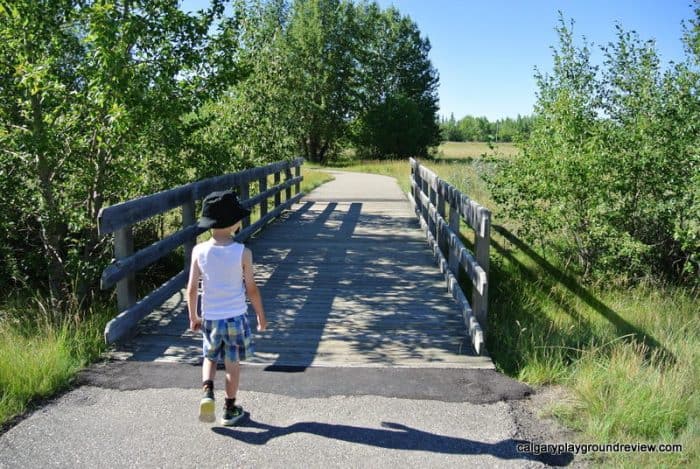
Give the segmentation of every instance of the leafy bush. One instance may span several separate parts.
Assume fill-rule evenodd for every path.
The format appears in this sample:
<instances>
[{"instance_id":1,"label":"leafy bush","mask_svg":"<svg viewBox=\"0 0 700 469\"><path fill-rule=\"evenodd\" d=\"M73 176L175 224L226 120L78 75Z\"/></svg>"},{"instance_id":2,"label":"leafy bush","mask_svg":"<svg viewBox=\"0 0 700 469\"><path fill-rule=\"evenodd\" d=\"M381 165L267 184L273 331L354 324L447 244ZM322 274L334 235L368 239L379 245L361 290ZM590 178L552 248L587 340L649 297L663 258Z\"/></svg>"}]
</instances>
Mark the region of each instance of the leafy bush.
<instances>
[{"instance_id":1,"label":"leafy bush","mask_svg":"<svg viewBox=\"0 0 700 469\"><path fill-rule=\"evenodd\" d=\"M538 92L534 125L529 139L523 143L523 155L511 162L502 162L497 174L491 181L494 197L510 217L521 221L521 234L556 251L568 262L573 261L587 278L604 278L612 274L623 282L662 273L676 279L697 280L700 257L698 216L700 168L700 97L700 75L693 57L663 72L652 41L642 42L637 35L618 28L616 42L603 49L605 60L601 68L591 64L589 44L579 47L574 44L572 30L561 18L558 30L560 42L554 53L554 67L551 76L537 72ZM691 42L690 32L685 41Z\"/></svg>"}]
</instances>

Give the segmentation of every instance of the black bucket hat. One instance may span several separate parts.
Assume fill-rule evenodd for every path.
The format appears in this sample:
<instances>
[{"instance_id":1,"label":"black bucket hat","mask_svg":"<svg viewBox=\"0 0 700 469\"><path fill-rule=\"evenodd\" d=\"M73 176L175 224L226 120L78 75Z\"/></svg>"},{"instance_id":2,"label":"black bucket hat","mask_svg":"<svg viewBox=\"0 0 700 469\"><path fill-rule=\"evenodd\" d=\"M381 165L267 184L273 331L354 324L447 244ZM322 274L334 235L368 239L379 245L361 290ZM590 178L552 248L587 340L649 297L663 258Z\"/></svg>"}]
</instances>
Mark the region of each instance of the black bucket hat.
<instances>
[{"instance_id":1,"label":"black bucket hat","mask_svg":"<svg viewBox=\"0 0 700 469\"><path fill-rule=\"evenodd\" d=\"M251 211L241 206L237 196L233 191L228 190L222 191L212 192L204 198L202 208L202 214L198 221L198 226L204 228L225 228L233 225L244 218L250 215Z\"/></svg>"}]
</instances>

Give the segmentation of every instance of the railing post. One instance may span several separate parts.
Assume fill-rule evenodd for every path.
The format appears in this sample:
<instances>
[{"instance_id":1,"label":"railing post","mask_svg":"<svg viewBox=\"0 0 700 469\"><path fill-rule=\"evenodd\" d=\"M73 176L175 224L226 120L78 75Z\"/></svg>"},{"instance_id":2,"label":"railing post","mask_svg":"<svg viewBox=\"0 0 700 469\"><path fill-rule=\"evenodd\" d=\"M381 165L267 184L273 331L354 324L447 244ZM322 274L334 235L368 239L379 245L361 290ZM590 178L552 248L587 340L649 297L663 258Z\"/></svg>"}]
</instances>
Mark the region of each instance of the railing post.
<instances>
[{"instance_id":1,"label":"railing post","mask_svg":"<svg viewBox=\"0 0 700 469\"><path fill-rule=\"evenodd\" d=\"M266 196L260 203L260 218L264 217L268 211L268 199ZM264 193L267 189L267 175L259 179L259 193Z\"/></svg>"},{"instance_id":2,"label":"railing post","mask_svg":"<svg viewBox=\"0 0 700 469\"><path fill-rule=\"evenodd\" d=\"M448 202L450 207L449 212L449 228L458 238L460 233L460 220L458 200L459 195L453 187L450 187L449 192L449 198ZM448 245L449 252L448 263L451 271L456 278L458 278L459 263L456 246Z\"/></svg>"},{"instance_id":3,"label":"railing post","mask_svg":"<svg viewBox=\"0 0 700 469\"><path fill-rule=\"evenodd\" d=\"M285 182L290 180L291 178L292 180L292 171L290 167L285 168ZM285 191L285 201L291 200L292 196L292 189L291 187L287 187Z\"/></svg>"},{"instance_id":4,"label":"railing post","mask_svg":"<svg viewBox=\"0 0 700 469\"><path fill-rule=\"evenodd\" d=\"M428 193L430 202L434 208L437 208L437 193L436 191L437 177L436 174L430 182L429 180L429 191ZM430 217L429 224L430 230L435 240L438 240L438 225L437 220Z\"/></svg>"},{"instance_id":5,"label":"railing post","mask_svg":"<svg viewBox=\"0 0 700 469\"><path fill-rule=\"evenodd\" d=\"M295 172L294 170L295 177L297 177L301 176L301 164L295 166ZM300 191L301 193L301 186L300 182L297 182L295 185L295 194L298 194Z\"/></svg>"},{"instance_id":6,"label":"railing post","mask_svg":"<svg viewBox=\"0 0 700 469\"><path fill-rule=\"evenodd\" d=\"M429 193L429 184L427 179L423 179L421 175L421 191L424 195L428 195ZM430 227L429 210L429 206L427 205L422 207L423 209L423 217L426 223L426 226Z\"/></svg>"},{"instance_id":7,"label":"railing post","mask_svg":"<svg viewBox=\"0 0 700 469\"><path fill-rule=\"evenodd\" d=\"M117 282L116 288L118 311L121 312L133 306L136 302L135 274L131 273L121 280ZM132 255L134 251L132 228L130 225L116 230L114 240L114 252L117 262L121 259L126 258Z\"/></svg>"},{"instance_id":8,"label":"railing post","mask_svg":"<svg viewBox=\"0 0 700 469\"><path fill-rule=\"evenodd\" d=\"M477 263L483 268L488 278L489 266L490 223L491 214L489 210L482 208L479 211L479 225L476 231L475 242L475 254ZM485 334L487 330L488 292L488 281L483 287L483 291L480 293L477 288L473 288L473 310Z\"/></svg>"},{"instance_id":9,"label":"railing post","mask_svg":"<svg viewBox=\"0 0 700 469\"><path fill-rule=\"evenodd\" d=\"M437 183L437 210L440 216L443 220L447 220L445 209L444 184L444 180L438 178ZM447 247L446 243L447 239L444 227L440 229L438 224L438 244L443 256L447 257Z\"/></svg>"},{"instance_id":10,"label":"railing post","mask_svg":"<svg viewBox=\"0 0 700 469\"><path fill-rule=\"evenodd\" d=\"M420 195L422 186L422 182L420 174L420 164L415 159L415 166L413 167L414 175L413 173L415 184L414 194L414 198L416 205L416 209L422 218L423 211L422 206L422 201Z\"/></svg>"},{"instance_id":11,"label":"railing post","mask_svg":"<svg viewBox=\"0 0 700 469\"><path fill-rule=\"evenodd\" d=\"M182 218L182 230L192 225L196 222L196 209L195 200L192 199L181 206ZM192 240L187 241L183 244L184 250L184 271L189 272L192 251L196 242L196 238Z\"/></svg>"},{"instance_id":12,"label":"railing post","mask_svg":"<svg viewBox=\"0 0 700 469\"><path fill-rule=\"evenodd\" d=\"M249 196L249 182L243 182L239 187L239 193L240 201L248 200ZM245 218L244 217L242 225L242 229L244 229L250 225L250 216L249 216Z\"/></svg>"},{"instance_id":13,"label":"railing post","mask_svg":"<svg viewBox=\"0 0 700 469\"><path fill-rule=\"evenodd\" d=\"M280 191L275 194L274 199L274 204L275 208L281 205L281 191ZM280 184L281 180L281 176L280 172L275 172L274 175L274 185L277 186Z\"/></svg>"}]
</instances>

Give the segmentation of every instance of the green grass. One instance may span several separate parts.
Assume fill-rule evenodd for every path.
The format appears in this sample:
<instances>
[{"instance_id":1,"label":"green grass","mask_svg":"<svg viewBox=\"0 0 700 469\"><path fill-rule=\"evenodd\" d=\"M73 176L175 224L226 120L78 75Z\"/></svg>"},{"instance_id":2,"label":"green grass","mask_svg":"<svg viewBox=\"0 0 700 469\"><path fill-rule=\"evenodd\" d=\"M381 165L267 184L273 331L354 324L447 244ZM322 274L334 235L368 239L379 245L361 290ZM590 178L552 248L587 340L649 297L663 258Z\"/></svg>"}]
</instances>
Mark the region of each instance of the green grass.
<instances>
[{"instance_id":1,"label":"green grass","mask_svg":"<svg viewBox=\"0 0 700 469\"><path fill-rule=\"evenodd\" d=\"M19 295L8 299L0 307L0 426L26 411L33 403L49 397L70 386L77 372L98 357L105 348L103 336L104 327L109 317L109 308L95 306L88 313L80 314L69 312L60 320L37 298Z\"/></svg>"},{"instance_id":2,"label":"green grass","mask_svg":"<svg viewBox=\"0 0 700 469\"><path fill-rule=\"evenodd\" d=\"M631 467L645 466L672 467L680 465L697 466L700 461L700 397L697 384L700 373L700 325L698 292L662 284L644 284L629 288L584 285L560 263L518 238L510 221L501 219L482 176L493 169L489 162L476 158L450 161L425 161L426 165L478 202L493 210L493 220L491 250L488 349L498 369L509 375L536 386L557 384L566 385L572 398L549 410L568 426L579 431L581 441L589 443L639 442L683 444L684 452L679 454L648 453L593 455L589 456L596 464ZM409 164L405 161L378 161L346 165L344 169L395 176L404 190L408 190ZM473 238L470 232L462 230L468 245Z\"/></svg>"},{"instance_id":3,"label":"green grass","mask_svg":"<svg viewBox=\"0 0 700 469\"><path fill-rule=\"evenodd\" d=\"M514 143L506 142L496 143L490 144L486 142L456 142L448 141L442 143L437 147L430 150L431 157L436 160L455 160L466 159L487 158L512 157L518 154L519 150ZM352 148L343 149L338 159L339 160L331 164L353 165L356 160L356 151Z\"/></svg>"},{"instance_id":4,"label":"green grass","mask_svg":"<svg viewBox=\"0 0 700 469\"><path fill-rule=\"evenodd\" d=\"M324 183L334 179L333 175L312 169L305 164L302 168L302 175L304 178L301 185L301 190L306 193L310 192Z\"/></svg>"}]
</instances>

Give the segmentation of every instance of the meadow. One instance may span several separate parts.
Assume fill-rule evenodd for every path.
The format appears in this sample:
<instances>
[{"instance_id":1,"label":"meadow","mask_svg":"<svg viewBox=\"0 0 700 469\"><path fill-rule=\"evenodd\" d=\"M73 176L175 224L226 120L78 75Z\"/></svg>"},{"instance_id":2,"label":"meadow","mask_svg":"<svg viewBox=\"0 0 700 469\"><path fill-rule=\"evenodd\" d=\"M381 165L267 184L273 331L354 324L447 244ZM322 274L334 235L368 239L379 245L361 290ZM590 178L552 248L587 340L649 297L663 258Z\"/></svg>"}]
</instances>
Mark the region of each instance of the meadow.
<instances>
[{"instance_id":1,"label":"meadow","mask_svg":"<svg viewBox=\"0 0 700 469\"><path fill-rule=\"evenodd\" d=\"M435 159L442 160L488 157L512 157L517 155L519 150L515 144L507 142L489 144L485 142L443 142L436 150L433 155Z\"/></svg>"},{"instance_id":2,"label":"meadow","mask_svg":"<svg viewBox=\"0 0 700 469\"><path fill-rule=\"evenodd\" d=\"M441 149L446 158L423 163L478 202L492 210L490 289L487 347L499 371L536 387L552 385L564 386L569 397L545 411L579 433L581 442L594 443L639 442L683 444L683 453L588 454L587 458L594 463L624 467L696 465L700 459L700 395L697 383L700 367L700 326L698 292L652 281L625 288L614 287L614 279L604 285L585 285L556 258L519 238L515 224L501 217L483 176L493 169L489 162L466 151L481 151L476 145L446 144ZM406 161L367 161L344 166L344 170L376 173L395 177L404 191L409 189L410 167ZM462 237L471 246L472 236L463 224Z\"/></svg>"}]
</instances>

